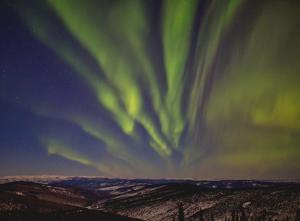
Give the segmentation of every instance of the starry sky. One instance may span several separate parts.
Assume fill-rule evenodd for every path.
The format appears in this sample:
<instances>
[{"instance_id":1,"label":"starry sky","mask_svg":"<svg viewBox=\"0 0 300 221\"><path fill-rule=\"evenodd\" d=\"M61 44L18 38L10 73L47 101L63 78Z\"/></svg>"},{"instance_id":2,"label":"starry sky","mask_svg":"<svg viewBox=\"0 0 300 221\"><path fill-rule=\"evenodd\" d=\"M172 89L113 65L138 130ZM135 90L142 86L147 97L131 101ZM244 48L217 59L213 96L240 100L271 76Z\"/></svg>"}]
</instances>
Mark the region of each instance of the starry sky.
<instances>
[{"instance_id":1,"label":"starry sky","mask_svg":"<svg viewBox=\"0 0 300 221\"><path fill-rule=\"evenodd\" d=\"M295 0L168 0L34 0L30 1L8 0L0 4L0 176L52 174L59 175L91 175L116 177L159 178L240 179L299 178L300 168L300 2Z\"/></svg>"}]
</instances>

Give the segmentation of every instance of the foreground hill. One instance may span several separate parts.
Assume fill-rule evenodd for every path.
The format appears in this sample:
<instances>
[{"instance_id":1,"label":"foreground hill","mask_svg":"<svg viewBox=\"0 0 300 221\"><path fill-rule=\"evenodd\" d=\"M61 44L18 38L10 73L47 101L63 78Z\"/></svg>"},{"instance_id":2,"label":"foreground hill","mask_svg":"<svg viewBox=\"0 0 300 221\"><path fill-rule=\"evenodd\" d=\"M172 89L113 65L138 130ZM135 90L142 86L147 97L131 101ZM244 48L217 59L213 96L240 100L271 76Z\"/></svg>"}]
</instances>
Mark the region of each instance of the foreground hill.
<instances>
[{"instance_id":1,"label":"foreground hill","mask_svg":"<svg viewBox=\"0 0 300 221\"><path fill-rule=\"evenodd\" d=\"M92 208L100 208L103 210L146 220L171 220L177 216L179 203L183 203L184 212L186 217L190 220L199 220L200 216L200 209L204 210L204 220L210 220L211 213L213 213L215 220L225 220L226 217L230 217L233 210L237 213L241 214L241 207L243 207L248 218L252 217L255 219L270 219L285 220L288 215L293 221L295 218L297 206L300 205L300 184L293 184L269 187L251 188L238 188L234 189L230 188L224 189L225 188L216 189L200 187L190 184L184 184L174 183L172 184L163 184L148 186L137 190L114 196L113 198L100 200L92 205Z\"/></svg>"}]
</instances>

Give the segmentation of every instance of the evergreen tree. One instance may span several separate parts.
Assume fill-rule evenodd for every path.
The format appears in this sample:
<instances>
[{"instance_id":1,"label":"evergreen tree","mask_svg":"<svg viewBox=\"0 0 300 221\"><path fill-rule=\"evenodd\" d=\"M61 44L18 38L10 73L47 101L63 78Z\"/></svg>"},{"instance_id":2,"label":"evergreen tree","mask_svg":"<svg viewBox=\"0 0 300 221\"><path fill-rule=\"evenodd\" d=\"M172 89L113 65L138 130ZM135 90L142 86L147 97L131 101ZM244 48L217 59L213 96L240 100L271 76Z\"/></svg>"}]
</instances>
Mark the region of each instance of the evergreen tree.
<instances>
[{"instance_id":1,"label":"evergreen tree","mask_svg":"<svg viewBox=\"0 0 300 221\"><path fill-rule=\"evenodd\" d=\"M214 217L212 211L211 214L211 221L214 221Z\"/></svg>"},{"instance_id":2,"label":"evergreen tree","mask_svg":"<svg viewBox=\"0 0 300 221\"><path fill-rule=\"evenodd\" d=\"M238 221L240 221L238 213L237 212L235 220Z\"/></svg>"},{"instance_id":3,"label":"evergreen tree","mask_svg":"<svg viewBox=\"0 0 300 221\"><path fill-rule=\"evenodd\" d=\"M241 221L247 221L248 219L247 218L243 207L241 207L241 214L242 212L241 217Z\"/></svg>"},{"instance_id":4,"label":"evergreen tree","mask_svg":"<svg viewBox=\"0 0 300 221\"><path fill-rule=\"evenodd\" d=\"M203 211L200 207L200 213L199 211L200 215L200 221L204 221L203 215Z\"/></svg>"},{"instance_id":5,"label":"evergreen tree","mask_svg":"<svg viewBox=\"0 0 300 221\"><path fill-rule=\"evenodd\" d=\"M266 208L265 210L264 208L263 213L262 221L266 221Z\"/></svg>"},{"instance_id":6,"label":"evergreen tree","mask_svg":"<svg viewBox=\"0 0 300 221\"><path fill-rule=\"evenodd\" d=\"M299 205L296 211L296 217L295 221L300 221L300 212Z\"/></svg>"},{"instance_id":7,"label":"evergreen tree","mask_svg":"<svg viewBox=\"0 0 300 221\"><path fill-rule=\"evenodd\" d=\"M236 221L235 210L233 208L232 212L232 216L231 220L234 221Z\"/></svg>"},{"instance_id":8,"label":"evergreen tree","mask_svg":"<svg viewBox=\"0 0 300 221\"><path fill-rule=\"evenodd\" d=\"M286 221L289 221L289 217L290 216L286 215Z\"/></svg>"},{"instance_id":9,"label":"evergreen tree","mask_svg":"<svg viewBox=\"0 0 300 221\"><path fill-rule=\"evenodd\" d=\"M183 205L181 202L179 206L178 221L184 221L184 214Z\"/></svg>"}]
</instances>

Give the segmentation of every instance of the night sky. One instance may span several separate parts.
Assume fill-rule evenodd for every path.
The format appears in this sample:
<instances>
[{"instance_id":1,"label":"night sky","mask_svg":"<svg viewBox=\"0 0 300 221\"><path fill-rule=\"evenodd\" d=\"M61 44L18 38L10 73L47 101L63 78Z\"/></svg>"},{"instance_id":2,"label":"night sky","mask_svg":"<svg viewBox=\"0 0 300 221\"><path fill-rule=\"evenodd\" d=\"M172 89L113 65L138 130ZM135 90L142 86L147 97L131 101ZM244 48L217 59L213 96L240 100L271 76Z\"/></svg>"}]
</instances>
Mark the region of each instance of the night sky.
<instances>
[{"instance_id":1,"label":"night sky","mask_svg":"<svg viewBox=\"0 0 300 221\"><path fill-rule=\"evenodd\" d=\"M213 178L230 179L299 178L300 170L300 2L295 0L186 0L170 1L146 0L33 0L29 1L7 0L0 4L0 176L53 174L58 175L91 175L117 177L160 178Z\"/></svg>"}]
</instances>

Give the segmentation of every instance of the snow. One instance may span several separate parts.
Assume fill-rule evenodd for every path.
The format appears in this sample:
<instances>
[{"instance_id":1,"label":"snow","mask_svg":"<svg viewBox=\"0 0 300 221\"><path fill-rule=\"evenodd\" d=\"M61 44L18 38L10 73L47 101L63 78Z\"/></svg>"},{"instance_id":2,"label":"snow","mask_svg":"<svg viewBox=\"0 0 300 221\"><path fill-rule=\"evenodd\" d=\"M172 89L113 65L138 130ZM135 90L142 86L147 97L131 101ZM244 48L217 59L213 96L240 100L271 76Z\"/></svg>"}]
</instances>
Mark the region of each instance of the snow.
<instances>
[{"instance_id":1,"label":"snow","mask_svg":"<svg viewBox=\"0 0 300 221\"><path fill-rule=\"evenodd\" d=\"M21 192L16 192L16 194L22 196L26 196Z\"/></svg>"},{"instance_id":2,"label":"snow","mask_svg":"<svg viewBox=\"0 0 300 221\"><path fill-rule=\"evenodd\" d=\"M257 197L256 201L252 199L250 190L237 191L227 190L236 186L236 181L232 180L227 180L219 182L213 182L193 179L192 181L198 186L205 185L209 187L217 188L207 194L192 194L187 197L174 198L164 189L160 189L166 186L164 183L167 179L152 181L156 184L160 182L164 184L157 186L149 186L152 180L118 179L112 179L103 177L89 176L66 176L42 175L40 176L8 176L0 178L0 183L19 181L28 181L41 183L45 183L44 187L48 188L50 191L66 195L73 196L73 193L65 193L66 189L61 187L53 187L46 184L49 183L67 181L83 182L86 188L90 188L96 190L109 192L112 196L112 198L100 200L87 208L92 209L101 209L112 212L118 211L118 214L130 216L147 220L171 220L178 211L178 206L180 202L184 202L184 211L187 216L192 216L201 209L206 210L208 215L214 208L219 208L219 211L228 210L228 212L216 214L215 220L221 219L224 220L226 216L230 216L231 209L238 207L235 205L241 205L250 213L258 214L262 211L256 209L258 202L269 202L270 196L276 204L277 212L284 214L288 214L286 210L288 202L300 201L300 197L291 195L291 200L287 202L282 200L286 190L278 190L270 192L268 195L261 194L260 190L252 197ZM120 207L113 210L113 206L105 207L106 203L112 200L116 202L127 202L133 204L132 208ZM247 183L249 187L253 186L263 186L263 181L258 181L245 180L240 183ZM300 183L300 180L283 180L277 179L276 182L289 182ZM228 188L223 190L218 190L219 184ZM23 192L15 192L16 195L24 196ZM173 183L184 181L172 179ZM74 197L80 198L81 196L74 195ZM140 203L145 199L145 204ZM156 195L157 192L163 195Z\"/></svg>"},{"instance_id":3,"label":"snow","mask_svg":"<svg viewBox=\"0 0 300 221\"><path fill-rule=\"evenodd\" d=\"M252 203L250 202L246 202L242 204L242 207L245 208Z\"/></svg>"}]
</instances>

